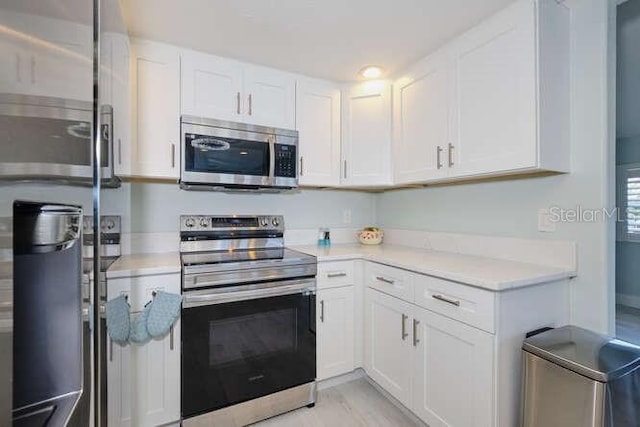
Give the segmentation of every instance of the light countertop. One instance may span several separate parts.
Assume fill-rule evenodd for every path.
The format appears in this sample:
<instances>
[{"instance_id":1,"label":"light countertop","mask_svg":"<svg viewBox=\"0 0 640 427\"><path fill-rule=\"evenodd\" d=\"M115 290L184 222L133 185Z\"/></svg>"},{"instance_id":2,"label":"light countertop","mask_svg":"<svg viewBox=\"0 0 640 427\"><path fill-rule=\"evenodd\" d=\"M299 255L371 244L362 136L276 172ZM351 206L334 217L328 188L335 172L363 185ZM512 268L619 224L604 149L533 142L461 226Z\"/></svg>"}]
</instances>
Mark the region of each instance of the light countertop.
<instances>
[{"instance_id":1,"label":"light countertop","mask_svg":"<svg viewBox=\"0 0 640 427\"><path fill-rule=\"evenodd\" d=\"M555 267L483 257L393 245L368 246L357 244L336 244L326 247L310 246L293 246L292 249L316 256L319 262L362 259L465 284L493 291L500 291L566 279L575 276L576 272ZM134 276L179 273L181 269L180 256L178 252L129 255L122 256L107 270L107 278L130 277Z\"/></svg>"},{"instance_id":2,"label":"light countertop","mask_svg":"<svg viewBox=\"0 0 640 427\"><path fill-rule=\"evenodd\" d=\"M357 244L349 245L332 245L327 247L309 246L299 246L290 248L316 256L319 262L361 259L375 262L419 273L454 281L493 291L500 291L570 278L575 276L576 272L554 267L446 252L392 245L369 246Z\"/></svg>"},{"instance_id":3,"label":"light countertop","mask_svg":"<svg viewBox=\"0 0 640 427\"><path fill-rule=\"evenodd\" d=\"M106 273L107 279L111 278L139 276L160 274L181 273L180 253L176 252L170 252L168 253L154 253L127 255L122 256L110 266Z\"/></svg>"}]
</instances>

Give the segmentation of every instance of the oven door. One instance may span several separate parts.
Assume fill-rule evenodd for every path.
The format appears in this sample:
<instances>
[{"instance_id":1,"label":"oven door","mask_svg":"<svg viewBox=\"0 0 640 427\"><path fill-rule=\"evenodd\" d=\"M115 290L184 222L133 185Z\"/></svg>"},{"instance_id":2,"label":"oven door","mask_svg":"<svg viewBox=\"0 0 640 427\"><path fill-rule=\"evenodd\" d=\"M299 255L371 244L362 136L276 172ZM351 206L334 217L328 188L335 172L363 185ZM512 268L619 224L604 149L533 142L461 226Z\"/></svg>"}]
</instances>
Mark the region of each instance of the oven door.
<instances>
[{"instance_id":1,"label":"oven door","mask_svg":"<svg viewBox=\"0 0 640 427\"><path fill-rule=\"evenodd\" d=\"M315 279L306 279L197 291L185 294L182 312L182 418L188 418L314 381L316 374L315 295Z\"/></svg>"},{"instance_id":2,"label":"oven door","mask_svg":"<svg viewBox=\"0 0 640 427\"><path fill-rule=\"evenodd\" d=\"M187 123L182 123L181 182L189 184L254 186L272 186L274 182L274 175L273 136L268 134L213 127Z\"/></svg>"}]
</instances>

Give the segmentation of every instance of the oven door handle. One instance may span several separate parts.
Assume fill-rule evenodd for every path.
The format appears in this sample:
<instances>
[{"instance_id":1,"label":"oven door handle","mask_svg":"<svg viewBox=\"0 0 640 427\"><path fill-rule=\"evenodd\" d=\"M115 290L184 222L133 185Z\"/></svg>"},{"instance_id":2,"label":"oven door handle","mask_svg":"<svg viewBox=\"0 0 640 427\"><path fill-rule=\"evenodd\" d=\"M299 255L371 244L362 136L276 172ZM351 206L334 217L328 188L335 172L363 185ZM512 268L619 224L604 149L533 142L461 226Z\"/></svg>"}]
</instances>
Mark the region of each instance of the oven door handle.
<instances>
[{"instance_id":1,"label":"oven door handle","mask_svg":"<svg viewBox=\"0 0 640 427\"><path fill-rule=\"evenodd\" d=\"M301 281L287 285L261 288L248 290L231 291L227 288L216 291L212 291L208 293L194 294L184 293L183 308L191 308L200 306L211 305L270 297L298 294L312 295L316 292L315 280L310 281Z\"/></svg>"}]
</instances>

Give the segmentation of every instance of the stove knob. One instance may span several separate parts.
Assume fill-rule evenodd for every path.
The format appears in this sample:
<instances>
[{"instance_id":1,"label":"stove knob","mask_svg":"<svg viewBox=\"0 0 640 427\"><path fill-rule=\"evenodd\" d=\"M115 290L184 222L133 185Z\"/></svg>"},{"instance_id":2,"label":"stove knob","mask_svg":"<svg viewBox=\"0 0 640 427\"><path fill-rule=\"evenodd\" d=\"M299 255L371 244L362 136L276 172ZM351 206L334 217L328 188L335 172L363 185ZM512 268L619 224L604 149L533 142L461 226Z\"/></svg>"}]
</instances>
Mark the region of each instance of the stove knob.
<instances>
[{"instance_id":1,"label":"stove knob","mask_svg":"<svg viewBox=\"0 0 640 427\"><path fill-rule=\"evenodd\" d=\"M207 218L202 218L200 221L200 225L201 227L206 228L208 226L208 222Z\"/></svg>"},{"instance_id":2,"label":"stove knob","mask_svg":"<svg viewBox=\"0 0 640 427\"><path fill-rule=\"evenodd\" d=\"M107 220L106 225L107 230L111 230L114 229L115 225L115 224L113 220Z\"/></svg>"},{"instance_id":3,"label":"stove knob","mask_svg":"<svg viewBox=\"0 0 640 427\"><path fill-rule=\"evenodd\" d=\"M269 219L264 217L260 219L261 224L263 227L267 227L269 224Z\"/></svg>"},{"instance_id":4,"label":"stove knob","mask_svg":"<svg viewBox=\"0 0 640 427\"><path fill-rule=\"evenodd\" d=\"M192 228L195 224L195 219L191 217L190 217L185 220L185 226L188 228Z\"/></svg>"},{"instance_id":5,"label":"stove knob","mask_svg":"<svg viewBox=\"0 0 640 427\"><path fill-rule=\"evenodd\" d=\"M275 216L272 220L272 224L274 227L278 227L280 223L279 222L278 218L275 218Z\"/></svg>"}]
</instances>

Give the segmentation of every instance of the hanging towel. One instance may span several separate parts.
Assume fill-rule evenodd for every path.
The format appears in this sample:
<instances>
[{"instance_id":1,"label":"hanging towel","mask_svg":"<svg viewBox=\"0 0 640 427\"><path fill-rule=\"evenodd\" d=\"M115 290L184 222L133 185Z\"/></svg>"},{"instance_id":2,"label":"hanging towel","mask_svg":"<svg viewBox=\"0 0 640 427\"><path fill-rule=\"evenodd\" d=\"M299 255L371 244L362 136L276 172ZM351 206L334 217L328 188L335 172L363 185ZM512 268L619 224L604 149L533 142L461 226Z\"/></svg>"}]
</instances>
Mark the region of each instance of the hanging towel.
<instances>
[{"instance_id":1,"label":"hanging towel","mask_svg":"<svg viewBox=\"0 0 640 427\"><path fill-rule=\"evenodd\" d=\"M149 341L151 337L148 332L147 327L147 323L152 303L153 302L149 302L144 308L142 312L135 318L131 322L131 324L129 340L134 343L143 344Z\"/></svg>"},{"instance_id":2,"label":"hanging towel","mask_svg":"<svg viewBox=\"0 0 640 427\"><path fill-rule=\"evenodd\" d=\"M147 329L150 335L154 338L158 338L167 334L172 326L176 321L180 314L182 296L180 295L158 291L151 304L149 314L147 321Z\"/></svg>"},{"instance_id":3,"label":"hanging towel","mask_svg":"<svg viewBox=\"0 0 640 427\"><path fill-rule=\"evenodd\" d=\"M119 343L126 343L128 340L130 332L130 307L125 296L121 295L106 303L106 324L108 333L112 340Z\"/></svg>"}]
</instances>

